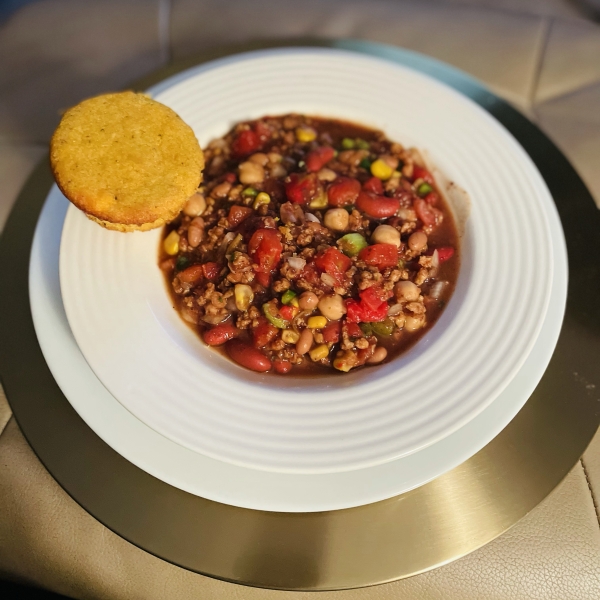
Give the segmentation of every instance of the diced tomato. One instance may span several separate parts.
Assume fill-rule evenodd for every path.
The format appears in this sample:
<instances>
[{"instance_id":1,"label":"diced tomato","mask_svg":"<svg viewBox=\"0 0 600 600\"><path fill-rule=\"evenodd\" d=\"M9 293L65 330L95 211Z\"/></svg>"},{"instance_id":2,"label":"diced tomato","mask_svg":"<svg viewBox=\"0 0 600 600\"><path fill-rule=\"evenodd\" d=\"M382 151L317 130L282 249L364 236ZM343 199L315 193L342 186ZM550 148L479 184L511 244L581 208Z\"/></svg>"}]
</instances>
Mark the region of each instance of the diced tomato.
<instances>
[{"instance_id":1,"label":"diced tomato","mask_svg":"<svg viewBox=\"0 0 600 600\"><path fill-rule=\"evenodd\" d=\"M360 182L354 178L346 177L339 177L332 182L327 191L329 205L339 207L354 204L361 190Z\"/></svg>"},{"instance_id":2,"label":"diced tomato","mask_svg":"<svg viewBox=\"0 0 600 600\"><path fill-rule=\"evenodd\" d=\"M236 181L237 177L235 173L229 172L225 174L224 179L226 181L233 184Z\"/></svg>"},{"instance_id":3,"label":"diced tomato","mask_svg":"<svg viewBox=\"0 0 600 600\"><path fill-rule=\"evenodd\" d=\"M363 337L362 331L356 322L347 322L346 327L347 335L352 339Z\"/></svg>"},{"instance_id":4,"label":"diced tomato","mask_svg":"<svg viewBox=\"0 0 600 600\"><path fill-rule=\"evenodd\" d=\"M232 205L230 209L228 216L229 228L234 229L251 214L254 212L250 207L236 205Z\"/></svg>"},{"instance_id":5,"label":"diced tomato","mask_svg":"<svg viewBox=\"0 0 600 600\"><path fill-rule=\"evenodd\" d=\"M221 268L218 263L214 262L207 262L202 265L203 272L205 277L210 280L214 280L218 278Z\"/></svg>"},{"instance_id":6,"label":"diced tomato","mask_svg":"<svg viewBox=\"0 0 600 600\"><path fill-rule=\"evenodd\" d=\"M294 173L290 175L289 181L285 185L285 189L287 197L291 202L303 205L307 204L321 192L322 188L316 174L312 173L303 175L304 174Z\"/></svg>"},{"instance_id":7,"label":"diced tomato","mask_svg":"<svg viewBox=\"0 0 600 600\"><path fill-rule=\"evenodd\" d=\"M380 308L381 304L386 302L393 294L391 291L387 291L378 286L372 286L360 292L359 295L363 304L367 307L374 310Z\"/></svg>"},{"instance_id":8,"label":"diced tomato","mask_svg":"<svg viewBox=\"0 0 600 600\"><path fill-rule=\"evenodd\" d=\"M383 302L377 309L370 309L366 307L363 307L363 322L377 322L381 321L387 317L388 307L389 309L387 302Z\"/></svg>"},{"instance_id":9,"label":"diced tomato","mask_svg":"<svg viewBox=\"0 0 600 600\"><path fill-rule=\"evenodd\" d=\"M335 152L333 148L329 146L321 146L309 152L306 158L306 167L309 172L314 172L318 171L325 166L325 164L331 160L334 156Z\"/></svg>"},{"instance_id":10,"label":"diced tomato","mask_svg":"<svg viewBox=\"0 0 600 600\"><path fill-rule=\"evenodd\" d=\"M456 250L452 247L448 246L449 247L443 247L437 248L439 262L442 263L448 260L454 255L455 251Z\"/></svg>"},{"instance_id":11,"label":"diced tomato","mask_svg":"<svg viewBox=\"0 0 600 600\"><path fill-rule=\"evenodd\" d=\"M369 246L368 246L359 252L358 258L371 266L374 266L380 269L397 266L398 262L398 248L391 244L374 244Z\"/></svg>"},{"instance_id":12,"label":"diced tomato","mask_svg":"<svg viewBox=\"0 0 600 600\"><path fill-rule=\"evenodd\" d=\"M262 286L266 288L270 287L271 279L271 273L260 272L256 272L255 280Z\"/></svg>"},{"instance_id":13,"label":"diced tomato","mask_svg":"<svg viewBox=\"0 0 600 600\"><path fill-rule=\"evenodd\" d=\"M350 300L346 301L347 319L349 323L370 322L379 322L387 317L388 306L387 299L391 296L391 292L387 292L378 287L374 286L360 292L360 302L355 300Z\"/></svg>"},{"instance_id":14,"label":"diced tomato","mask_svg":"<svg viewBox=\"0 0 600 600\"><path fill-rule=\"evenodd\" d=\"M254 270L257 274L257 278L260 284L266 287L269 285L270 275L277 265L280 259L283 246L280 240L280 233L276 230L263 228L255 231L250 240L248 247L249 254L255 264Z\"/></svg>"},{"instance_id":15,"label":"diced tomato","mask_svg":"<svg viewBox=\"0 0 600 600\"><path fill-rule=\"evenodd\" d=\"M428 194L424 196L424 200L431 206L436 206L439 200L439 195L435 192L429 192Z\"/></svg>"},{"instance_id":16,"label":"diced tomato","mask_svg":"<svg viewBox=\"0 0 600 600\"><path fill-rule=\"evenodd\" d=\"M422 221L424 225L435 225L436 221L436 216L433 208L423 199L419 198L414 201L414 208L417 214L418 218Z\"/></svg>"},{"instance_id":17,"label":"diced tomato","mask_svg":"<svg viewBox=\"0 0 600 600\"><path fill-rule=\"evenodd\" d=\"M350 323L358 323L363 321L362 316L363 316L361 304L357 300L350 299L345 302L347 313L347 321Z\"/></svg>"},{"instance_id":18,"label":"diced tomato","mask_svg":"<svg viewBox=\"0 0 600 600\"><path fill-rule=\"evenodd\" d=\"M341 334L341 321L331 321L322 329L322 334L324 342L329 343L336 343L339 341Z\"/></svg>"},{"instance_id":19,"label":"diced tomato","mask_svg":"<svg viewBox=\"0 0 600 600\"><path fill-rule=\"evenodd\" d=\"M372 177L366 181L363 185L363 190L376 194L383 195L384 191L382 181L376 177Z\"/></svg>"},{"instance_id":20,"label":"diced tomato","mask_svg":"<svg viewBox=\"0 0 600 600\"><path fill-rule=\"evenodd\" d=\"M280 374L286 374L291 370L292 366L291 362L286 360L273 360L273 366L276 372Z\"/></svg>"},{"instance_id":21,"label":"diced tomato","mask_svg":"<svg viewBox=\"0 0 600 600\"><path fill-rule=\"evenodd\" d=\"M250 129L251 130L246 130L239 133L232 143L232 152L235 157L243 157L255 152L261 147L261 141L256 132Z\"/></svg>"},{"instance_id":22,"label":"diced tomato","mask_svg":"<svg viewBox=\"0 0 600 600\"><path fill-rule=\"evenodd\" d=\"M279 312L283 318L289 321L293 319L296 314L297 310L294 306L288 305L284 305L280 307Z\"/></svg>"},{"instance_id":23,"label":"diced tomato","mask_svg":"<svg viewBox=\"0 0 600 600\"><path fill-rule=\"evenodd\" d=\"M432 175L428 170L417 165L414 165L413 174L413 180L422 179L431 185L434 185L434 179Z\"/></svg>"},{"instance_id":24,"label":"diced tomato","mask_svg":"<svg viewBox=\"0 0 600 600\"><path fill-rule=\"evenodd\" d=\"M356 204L357 208L373 218L386 218L395 215L400 207L400 201L396 198L392 198L367 192L361 192L358 197Z\"/></svg>"},{"instance_id":25,"label":"diced tomato","mask_svg":"<svg viewBox=\"0 0 600 600\"><path fill-rule=\"evenodd\" d=\"M336 248L330 247L326 251L315 258L314 263L317 268L329 274L339 283L341 283L344 274L350 267L352 263L351 259L345 255Z\"/></svg>"},{"instance_id":26,"label":"diced tomato","mask_svg":"<svg viewBox=\"0 0 600 600\"><path fill-rule=\"evenodd\" d=\"M263 317L259 317L259 322L257 326L252 329L253 344L257 348L263 348L277 336L279 329L271 324Z\"/></svg>"}]
</instances>

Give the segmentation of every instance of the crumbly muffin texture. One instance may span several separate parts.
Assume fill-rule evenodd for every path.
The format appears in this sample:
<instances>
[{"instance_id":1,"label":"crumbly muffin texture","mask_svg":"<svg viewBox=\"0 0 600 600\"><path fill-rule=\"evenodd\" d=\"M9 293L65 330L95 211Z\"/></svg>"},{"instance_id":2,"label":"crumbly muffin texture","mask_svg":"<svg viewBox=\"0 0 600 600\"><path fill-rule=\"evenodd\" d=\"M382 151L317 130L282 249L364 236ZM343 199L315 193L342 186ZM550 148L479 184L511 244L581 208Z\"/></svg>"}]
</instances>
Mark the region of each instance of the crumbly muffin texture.
<instances>
[{"instance_id":1,"label":"crumbly muffin texture","mask_svg":"<svg viewBox=\"0 0 600 600\"><path fill-rule=\"evenodd\" d=\"M204 157L193 131L173 110L143 94L129 91L98 96L86 100L66 111L50 142L50 162L57 184L66 197L90 218L104 227L120 231L146 230L163 225L177 216L188 198L196 191L201 181L204 164Z\"/></svg>"}]
</instances>

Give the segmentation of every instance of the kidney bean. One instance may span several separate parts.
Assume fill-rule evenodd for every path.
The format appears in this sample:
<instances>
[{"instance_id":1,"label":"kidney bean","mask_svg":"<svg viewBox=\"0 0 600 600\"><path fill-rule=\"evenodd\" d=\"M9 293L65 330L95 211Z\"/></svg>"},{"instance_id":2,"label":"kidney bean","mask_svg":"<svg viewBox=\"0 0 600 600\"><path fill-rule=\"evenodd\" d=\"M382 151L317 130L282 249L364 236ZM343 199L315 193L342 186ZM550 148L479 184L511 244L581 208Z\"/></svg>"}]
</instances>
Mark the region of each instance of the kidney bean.
<instances>
[{"instance_id":1,"label":"kidney bean","mask_svg":"<svg viewBox=\"0 0 600 600\"><path fill-rule=\"evenodd\" d=\"M357 208L373 218L385 218L394 216L400 207L400 201L396 198L391 198L370 193L363 192L359 194L356 204Z\"/></svg>"},{"instance_id":2,"label":"kidney bean","mask_svg":"<svg viewBox=\"0 0 600 600\"><path fill-rule=\"evenodd\" d=\"M300 355L306 354L310 349L313 343L313 333L310 329L306 328L302 332L298 341L296 344L296 352Z\"/></svg>"},{"instance_id":3,"label":"kidney bean","mask_svg":"<svg viewBox=\"0 0 600 600\"><path fill-rule=\"evenodd\" d=\"M271 362L264 353L250 345L234 338L228 342L225 347L228 355L232 360L241 366L253 371L260 372L265 372L270 370L272 366Z\"/></svg>"},{"instance_id":4,"label":"kidney bean","mask_svg":"<svg viewBox=\"0 0 600 600\"><path fill-rule=\"evenodd\" d=\"M193 265L179 272L177 276L182 283L194 284L198 282L202 279L203 275L203 270L202 265L196 264L198 265Z\"/></svg>"},{"instance_id":5,"label":"kidney bean","mask_svg":"<svg viewBox=\"0 0 600 600\"><path fill-rule=\"evenodd\" d=\"M275 371L281 374L285 374L289 372L291 370L292 366L291 362L286 360L274 360L273 364Z\"/></svg>"},{"instance_id":6,"label":"kidney bean","mask_svg":"<svg viewBox=\"0 0 600 600\"><path fill-rule=\"evenodd\" d=\"M213 346L221 345L235 338L240 332L232 323L223 323L217 325L210 330L206 330L203 334L203 338L206 344Z\"/></svg>"}]
</instances>

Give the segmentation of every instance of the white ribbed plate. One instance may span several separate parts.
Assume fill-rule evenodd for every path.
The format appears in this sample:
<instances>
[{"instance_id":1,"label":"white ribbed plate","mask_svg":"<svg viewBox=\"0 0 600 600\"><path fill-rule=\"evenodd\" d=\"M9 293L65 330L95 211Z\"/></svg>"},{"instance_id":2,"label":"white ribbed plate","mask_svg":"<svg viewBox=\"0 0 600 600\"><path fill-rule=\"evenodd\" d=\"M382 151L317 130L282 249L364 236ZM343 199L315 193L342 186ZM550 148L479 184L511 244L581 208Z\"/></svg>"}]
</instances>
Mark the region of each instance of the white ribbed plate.
<instances>
[{"instance_id":1,"label":"white ribbed plate","mask_svg":"<svg viewBox=\"0 0 600 600\"><path fill-rule=\"evenodd\" d=\"M156 263L159 231L126 235L101 229L72 207L67 214L61 245L60 271L63 300L72 331L88 363L109 391L141 421L176 442L212 458L252 468L293 473L319 473L349 470L380 464L421 449L451 434L487 407L512 380L533 347L547 310L553 273L553 250L544 206L551 202L549 192L531 160L513 138L487 113L457 92L417 72L380 60L341 51L304 49L257 52L215 62L193 70L161 85L154 96L177 111L194 129L201 143L223 133L237 120L293 111L352 119L383 129L390 138L427 149L437 167L471 194L472 210L462 248L462 267L455 294L436 326L408 353L387 365L341 376L310 379L261 375L245 371L203 346L173 310Z\"/></svg>"}]
</instances>

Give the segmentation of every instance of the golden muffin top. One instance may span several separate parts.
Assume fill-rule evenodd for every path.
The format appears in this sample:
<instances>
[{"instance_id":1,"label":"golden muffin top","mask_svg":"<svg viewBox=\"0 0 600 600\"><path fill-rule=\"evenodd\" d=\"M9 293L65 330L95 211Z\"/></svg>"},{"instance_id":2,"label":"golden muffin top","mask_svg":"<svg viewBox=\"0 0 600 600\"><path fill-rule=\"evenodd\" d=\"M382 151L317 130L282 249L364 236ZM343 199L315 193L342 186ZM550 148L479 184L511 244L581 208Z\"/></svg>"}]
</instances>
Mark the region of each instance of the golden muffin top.
<instances>
[{"instance_id":1,"label":"golden muffin top","mask_svg":"<svg viewBox=\"0 0 600 600\"><path fill-rule=\"evenodd\" d=\"M63 194L89 217L106 228L122 231L145 230L160 226L176 217L189 197L195 192L201 182L204 163L203 153L192 130L173 110L143 94L129 91L98 96L83 101L66 112L52 137L50 145L50 160L55 179Z\"/></svg>"}]
</instances>

